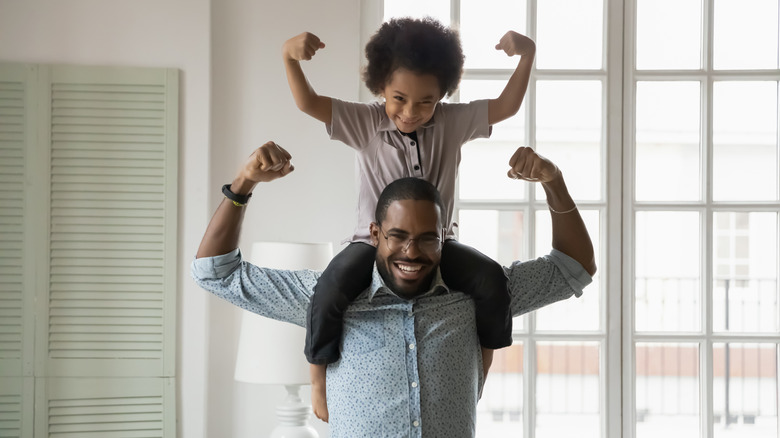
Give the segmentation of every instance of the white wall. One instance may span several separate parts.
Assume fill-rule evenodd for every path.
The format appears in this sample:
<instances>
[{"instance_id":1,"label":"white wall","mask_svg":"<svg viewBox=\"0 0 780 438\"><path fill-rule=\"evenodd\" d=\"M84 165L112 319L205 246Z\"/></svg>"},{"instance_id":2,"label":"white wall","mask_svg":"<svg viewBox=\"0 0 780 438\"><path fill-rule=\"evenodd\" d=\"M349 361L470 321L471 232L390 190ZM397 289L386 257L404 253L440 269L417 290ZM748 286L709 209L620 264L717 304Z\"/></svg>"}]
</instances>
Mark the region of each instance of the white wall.
<instances>
[{"instance_id":1,"label":"white wall","mask_svg":"<svg viewBox=\"0 0 780 438\"><path fill-rule=\"evenodd\" d=\"M208 221L221 196L218 188L230 179L245 155L267 140L273 139L293 153L296 172L257 191L249 208L242 246L254 240L332 241L339 251L339 241L350 233L355 221L354 155L346 146L328 140L322 125L297 111L288 90L280 55L282 41L307 29L319 34L329 47L305 67L318 91L347 99L357 99L360 55L358 0L315 1L225 0L168 0L164 2L145 0L0 0L0 60L14 62L171 67L181 70L179 250L179 313L177 358L179 434L180 438L266 436L273 427L272 408L284 390L258 390L232 382L237 334L237 313L233 307L217 301L195 286L189 275L189 264ZM326 436L326 428L321 424L316 427Z\"/></svg>"},{"instance_id":2,"label":"white wall","mask_svg":"<svg viewBox=\"0 0 780 438\"><path fill-rule=\"evenodd\" d=\"M303 66L317 92L347 99L358 99L360 49L358 0L265 2L246 0L223 0L213 2L212 127L211 175L213 188L230 181L238 166L252 150L268 140L277 142L292 154L296 170L288 177L257 188L247 213L242 242L246 249L253 240L306 241L333 241L335 251L342 249L338 242L351 233L355 223L355 186L354 153L342 144L328 140L324 125L297 110L288 88L281 57L281 46L286 39L305 31L316 33L328 46ZM237 309L214 299L211 305L211 363L209 378L209 436L230 436L234 437L267 436L274 422L273 411L275 404L283 399L284 389L256 387L232 381L239 321ZM328 435L325 425L315 419L313 423L323 437ZM221 198L215 189L211 201L214 207Z\"/></svg>"}]
</instances>

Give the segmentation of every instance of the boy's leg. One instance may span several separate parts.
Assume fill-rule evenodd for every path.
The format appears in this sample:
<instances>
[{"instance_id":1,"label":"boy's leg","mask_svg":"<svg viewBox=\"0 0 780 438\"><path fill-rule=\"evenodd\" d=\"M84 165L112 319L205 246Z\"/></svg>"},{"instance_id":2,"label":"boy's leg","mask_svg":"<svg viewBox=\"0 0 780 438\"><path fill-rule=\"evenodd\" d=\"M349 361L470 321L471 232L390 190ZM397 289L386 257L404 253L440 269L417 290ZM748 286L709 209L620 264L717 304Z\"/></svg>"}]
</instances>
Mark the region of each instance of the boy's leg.
<instances>
[{"instance_id":1,"label":"boy's leg","mask_svg":"<svg viewBox=\"0 0 780 438\"><path fill-rule=\"evenodd\" d=\"M326 373L327 365L324 364L320 365L310 364L310 378L312 386L311 391L311 399L313 411L316 417L325 422L328 422L329 418L326 394Z\"/></svg>"},{"instance_id":2,"label":"boy's leg","mask_svg":"<svg viewBox=\"0 0 780 438\"><path fill-rule=\"evenodd\" d=\"M476 324L481 346L490 349L497 349L512 345L512 319L510 305L510 295L508 289L508 280L504 271L500 264L475 249L452 240L447 240L442 248L441 268L442 278L447 286L454 290L460 291L468 294L474 299L475 304Z\"/></svg>"},{"instance_id":3,"label":"boy's leg","mask_svg":"<svg viewBox=\"0 0 780 438\"><path fill-rule=\"evenodd\" d=\"M308 361L313 364L327 364L337 361L340 355L339 348L342 331L344 313L349 304L370 285L376 250L374 246L363 243L352 243L334 257L317 282L307 314L307 329L304 352Z\"/></svg>"}]
</instances>

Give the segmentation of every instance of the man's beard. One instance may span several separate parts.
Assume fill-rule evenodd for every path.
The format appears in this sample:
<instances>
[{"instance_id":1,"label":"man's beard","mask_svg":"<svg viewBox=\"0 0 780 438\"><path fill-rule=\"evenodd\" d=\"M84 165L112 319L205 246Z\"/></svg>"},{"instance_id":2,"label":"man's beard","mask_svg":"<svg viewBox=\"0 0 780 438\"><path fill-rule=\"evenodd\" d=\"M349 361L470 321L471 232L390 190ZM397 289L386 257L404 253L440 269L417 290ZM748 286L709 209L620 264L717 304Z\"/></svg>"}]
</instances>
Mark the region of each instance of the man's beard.
<instances>
[{"instance_id":1,"label":"man's beard","mask_svg":"<svg viewBox=\"0 0 780 438\"><path fill-rule=\"evenodd\" d=\"M408 287L403 287L395 278L391 273L392 272L390 267L393 263L393 260L387 259L382 260L377 260L377 270L382 277L385 283L390 289L394 293L400 297L406 299L412 299L430 290L431 285L437 271L433 268L430 273L420 281L415 290L409 290ZM431 260L421 257L414 260L403 258L394 259L398 261L415 262L421 261L431 265Z\"/></svg>"}]
</instances>

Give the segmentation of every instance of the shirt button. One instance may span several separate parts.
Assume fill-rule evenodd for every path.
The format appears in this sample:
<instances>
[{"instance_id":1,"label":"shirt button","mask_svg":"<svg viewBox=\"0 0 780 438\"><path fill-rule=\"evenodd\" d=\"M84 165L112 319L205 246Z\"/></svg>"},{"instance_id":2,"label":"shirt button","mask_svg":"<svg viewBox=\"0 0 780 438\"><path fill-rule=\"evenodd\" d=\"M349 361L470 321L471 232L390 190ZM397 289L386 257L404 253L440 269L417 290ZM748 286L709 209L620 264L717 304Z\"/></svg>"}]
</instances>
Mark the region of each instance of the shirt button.
<instances>
[{"instance_id":1,"label":"shirt button","mask_svg":"<svg viewBox=\"0 0 780 438\"><path fill-rule=\"evenodd\" d=\"M419 421L415 420L415 422L414 420L412 424L414 427L418 427L419 425Z\"/></svg>"},{"instance_id":2,"label":"shirt button","mask_svg":"<svg viewBox=\"0 0 780 438\"><path fill-rule=\"evenodd\" d=\"M420 166L418 165L414 165L414 170L419 170L420 168Z\"/></svg>"},{"instance_id":3,"label":"shirt button","mask_svg":"<svg viewBox=\"0 0 780 438\"><path fill-rule=\"evenodd\" d=\"M409 349L412 350L415 348L415 344L409 344Z\"/></svg>"},{"instance_id":4,"label":"shirt button","mask_svg":"<svg viewBox=\"0 0 780 438\"><path fill-rule=\"evenodd\" d=\"M414 389L415 388L418 386L417 382L412 382L411 385Z\"/></svg>"},{"instance_id":5,"label":"shirt button","mask_svg":"<svg viewBox=\"0 0 780 438\"><path fill-rule=\"evenodd\" d=\"M415 141L412 141L410 142L411 146L415 146L416 145Z\"/></svg>"}]
</instances>

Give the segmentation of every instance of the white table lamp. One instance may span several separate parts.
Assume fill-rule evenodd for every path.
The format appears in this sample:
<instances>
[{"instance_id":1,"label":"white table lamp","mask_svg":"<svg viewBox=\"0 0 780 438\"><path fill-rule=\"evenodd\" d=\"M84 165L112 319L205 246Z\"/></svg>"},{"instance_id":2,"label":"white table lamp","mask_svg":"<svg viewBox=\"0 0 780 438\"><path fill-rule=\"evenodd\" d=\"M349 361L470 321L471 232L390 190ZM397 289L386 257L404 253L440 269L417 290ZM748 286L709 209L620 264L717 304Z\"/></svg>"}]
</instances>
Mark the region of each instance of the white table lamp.
<instances>
[{"instance_id":1,"label":"white table lamp","mask_svg":"<svg viewBox=\"0 0 780 438\"><path fill-rule=\"evenodd\" d=\"M262 317L247 311L242 311L242 321L235 372L235 380L249 383L285 385L287 396L284 402L277 407L276 412L279 425L271 434L271 438L316 438L319 434L306 422L311 412L310 406L303 404L299 394L301 386L310 384L309 366L303 353L305 329L296 325L281 322ZM249 259L255 265L269 268L298 270L302 269L323 270L332 258L332 243L255 242L252 246Z\"/></svg>"}]
</instances>

